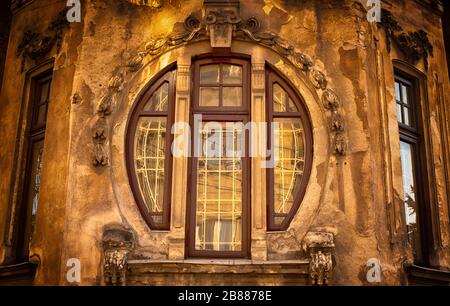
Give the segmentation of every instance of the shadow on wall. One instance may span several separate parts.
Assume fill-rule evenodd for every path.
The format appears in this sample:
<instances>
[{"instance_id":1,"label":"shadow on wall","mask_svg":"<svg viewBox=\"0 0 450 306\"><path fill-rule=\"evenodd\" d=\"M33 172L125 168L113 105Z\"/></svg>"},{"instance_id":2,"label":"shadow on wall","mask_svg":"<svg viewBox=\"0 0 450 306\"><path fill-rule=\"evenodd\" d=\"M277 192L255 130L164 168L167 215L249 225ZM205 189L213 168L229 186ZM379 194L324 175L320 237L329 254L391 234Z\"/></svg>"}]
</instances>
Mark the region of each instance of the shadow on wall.
<instances>
[{"instance_id":1,"label":"shadow on wall","mask_svg":"<svg viewBox=\"0 0 450 306\"><path fill-rule=\"evenodd\" d=\"M5 64L7 50L9 37L11 14L10 5L11 7L11 0L4 0L0 2L0 93L2 87L3 79L3 75Z\"/></svg>"}]
</instances>

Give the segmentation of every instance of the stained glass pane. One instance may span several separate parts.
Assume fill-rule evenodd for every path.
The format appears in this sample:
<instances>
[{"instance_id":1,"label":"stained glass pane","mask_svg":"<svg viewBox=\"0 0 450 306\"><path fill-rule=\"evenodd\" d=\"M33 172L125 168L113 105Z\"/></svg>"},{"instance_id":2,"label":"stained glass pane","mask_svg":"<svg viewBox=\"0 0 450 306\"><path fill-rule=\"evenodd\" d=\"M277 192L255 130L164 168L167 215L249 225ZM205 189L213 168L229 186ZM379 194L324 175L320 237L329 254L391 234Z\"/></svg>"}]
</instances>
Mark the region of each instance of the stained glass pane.
<instances>
[{"instance_id":1,"label":"stained glass pane","mask_svg":"<svg viewBox=\"0 0 450 306\"><path fill-rule=\"evenodd\" d=\"M164 175L165 170L166 142L166 135L167 123L165 117L148 117L144 118L140 118L137 127L135 139L135 166L138 179L138 183L142 196L155 223L161 223L162 219L164 196L164 184L165 180Z\"/></svg>"},{"instance_id":2,"label":"stained glass pane","mask_svg":"<svg viewBox=\"0 0 450 306\"><path fill-rule=\"evenodd\" d=\"M149 100L146 104L144 108L144 111L156 112L163 112L168 110L168 97L169 85L168 83L164 83L160 88L153 93Z\"/></svg>"},{"instance_id":3,"label":"stained glass pane","mask_svg":"<svg viewBox=\"0 0 450 306\"><path fill-rule=\"evenodd\" d=\"M293 206L297 190L303 175L305 163L305 143L303 126L300 119L275 119L274 144L275 153L276 151L274 174L274 205L275 221L276 225L280 225L283 221L285 216L290 212Z\"/></svg>"},{"instance_id":4,"label":"stained glass pane","mask_svg":"<svg viewBox=\"0 0 450 306\"><path fill-rule=\"evenodd\" d=\"M242 82L242 68L241 66L225 64L222 67L222 79L224 84L241 84Z\"/></svg>"},{"instance_id":5,"label":"stained glass pane","mask_svg":"<svg viewBox=\"0 0 450 306\"><path fill-rule=\"evenodd\" d=\"M232 123L217 123L212 126L204 123L201 129L201 153L197 163L197 180L196 227L195 250L224 251L240 251L242 247L242 161L239 151L241 147L240 142L243 129L242 125L236 125Z\"/></svg>"}]
</instances>

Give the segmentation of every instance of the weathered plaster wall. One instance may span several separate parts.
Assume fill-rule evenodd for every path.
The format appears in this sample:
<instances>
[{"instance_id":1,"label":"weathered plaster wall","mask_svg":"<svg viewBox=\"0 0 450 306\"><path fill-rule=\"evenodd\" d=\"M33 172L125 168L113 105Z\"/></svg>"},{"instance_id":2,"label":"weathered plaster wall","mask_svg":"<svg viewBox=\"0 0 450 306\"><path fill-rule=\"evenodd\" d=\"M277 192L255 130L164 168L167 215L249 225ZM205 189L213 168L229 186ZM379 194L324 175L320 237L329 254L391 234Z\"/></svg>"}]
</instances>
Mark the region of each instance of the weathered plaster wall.
<instances>
[{"instance_id":1,"label":"weathered plaster wall","mask_svg":"<svg viewBox=\"0 0 450 306\"><path fill-rule=\"evenodd\" d=\"M336 254L335 284L365 284L365 268L368 258L378 258L383 263L383 284L399 284L404 281L398 270L405 259L411 259L401 227L402 185L395 103L392 59L403 59L403 55L394 49L388 54L383 31L367 23L365 8L357 1L275 1L252 0L241 2L241 15L246 18L254 16L260 20L264 29L270 30L312 57L340 98L345 120L348 149L345 156L332 155L326 112L321 104L319 93L305 76L274 51L246 42L234 42L231 51L250 54L274 65L291 80L303 96L310 112L314 129L314 164L305 199L287 232L267 234L267 256L268 260L304 258L300 243L309 230L323 230L335 233ZM206 41L172 50L155 59L147 59L146 64L137 72L123 74L123 85L113 104L113 114L106 119L108 130L107 146L110 150L110 166L98 169L92 166L94 145L91 137L99 118L96 114L98 101L106 94L111 76L122 73L129 60L151 40L167 35L182 28L182 22L193 12L200 13L202 1L163 1L160 8L131 4L126 1L91 0L84 3L81 24L73 24L66 33L62 51L56 56L55 71L44 156L44 168L35 240L31 252L38 255L41 261L37 279L38 284L65 284L66 260L79 257L82 265L82 284L102 284L101 241L105 226L121 224L131 229L137 240L134 258L169 259L184 255L179 249L170 250L173 241L184 238L183 232L151 232L140 215L131 193L125 167L124 137L128 115L133 103L147 83L163 68L180 59L188 66L190 57L212 51ZM450 269L448 192L450 173L444 162L449 161L450 94L440 20L413 1L399 1L394 4L384 3L406 30L425 29L435 49L426 72L422 62L417 67L426 75L431 132L432 158L431 170L434 174L440 227L437 263ZM20 149L16 144L20 113L17 109L24 99L17 91L25 82L25 73L20 73L20 60L15 54L19 37L10 40L0 108L0 137L4 142L0 155L0 224L7 224L8 209L15 200L11 178L16 171L14 161ZM36 4L31 4L15 15L11 32L21 33L28 27L45 30L47 19L35 14ZM7 227L0 225L0 262L7 257ZM54 16L62 6L54 5L45 10L45 16ZM75 93L82 99L72 100Z\"/></svg>"},{"instance_id":2,"label":"weathered plaster wall","mask_svg":"<svg viewBox=\"0 0 450 306\"><path fill-rule=\"evenodd\" d=\"M19 187L22 181L22 172L24 164L19 162L22 158L24 136L27 120L28 98L29 84L26 77L36 68L44 63L51 64L51 58L54 57L54 72L46 133L46 138L43 156L43 162L45 166L41 174L41 183L39 207L40 213L36 220L36 227L35 238L29 254L34 260L41 261L41 268L38 272L37 284L58 284L60 275L59 264L61 259L67 191L68 155L70 143L69 130L70 106L73 78L75 69L74 62L77 58L77 48L80 42L80 25L75 24L67 31L59 53L55 57L56 47L52 48L47 57L37 62L27 58L23 71L21 65L22 59L17 56L17 50L23 33L28 30L32 30L38 33L44 33L52 20L64 7L61 3L46 6L44 11L39 3L33 2L15 14L10 33L19 33L11 36L8 51L0 108L0 134L2 138L2 145L0 167L1 182L0 193L0 216L2 225L0 229L1 253L0 260L7 264L13 255L11 247L15 240L10 218L16 214L17 204L21 197L22 191Z\"/></svg>"}]
</instances>

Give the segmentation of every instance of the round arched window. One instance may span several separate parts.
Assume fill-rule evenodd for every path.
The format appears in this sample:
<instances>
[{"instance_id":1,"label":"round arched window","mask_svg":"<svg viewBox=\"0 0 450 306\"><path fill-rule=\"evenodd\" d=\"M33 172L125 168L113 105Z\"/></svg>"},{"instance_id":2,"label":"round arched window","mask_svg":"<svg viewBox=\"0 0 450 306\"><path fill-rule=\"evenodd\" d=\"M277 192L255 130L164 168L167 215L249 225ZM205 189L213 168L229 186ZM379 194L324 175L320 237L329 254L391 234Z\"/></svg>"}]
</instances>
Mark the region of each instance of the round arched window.
<instances>
[{"instance_id":1,"label":"round arched window","mask_svg":"<svg viewBox=\"0 0 450 306\"><path fill-rule=\"evenodd\" d=\"M286 230L289 226L303 199L311 170L313 147L312 132L309 117L302 101L290 84L272 69L267 68L267 119L272 127L272 131L269 143L273 152L275 152L273 166L268 168L267 219L268 230L273 231Z\"/></svg>"},{"instance_id":2,"label":"round arched window","mask_svg":"<svg viewBox=\"0 0 450 306\"><path fill-rule=\"evenodd\" d=\"M134 107L129 122L126 141L128 170L133 193L140 210L150 228L158 230L170 230L171 174L172 168L172 161L170 149L172 139L170 130L173 123L174 113L175 80L176 70L171 70L163 75L146 90Z\"/></svg>"},{"instance_id":3,"label":"round arched window","mask_svg":"<svg viewBox=\"0 0 450 306\"><path fill-rule=\"evenodd\" d=\"M263 151L272 152L267 164L267 231L282 231L288 228L303 199L311 170L313 141L310 121L303 102L293 87L272 68L266 66L266 111L268 139L253 138L252 124L251 65L249 59L219 57L215 58L203 58L193 61L192 72L190 111L191 150L187 181L188 187L186 237L188 257L250 257L252 179L251 171L254 143L259 149L263 145ZM170 230L170 203L172 191L177 192L171 185L172 157L171 147L172 143L171 127L174 122L176 78L176 69L163 74L146 89L133 108L127 131L127 162L131 185L136 201L143 216L152 229Z\"/></svg>"}]
</instances>

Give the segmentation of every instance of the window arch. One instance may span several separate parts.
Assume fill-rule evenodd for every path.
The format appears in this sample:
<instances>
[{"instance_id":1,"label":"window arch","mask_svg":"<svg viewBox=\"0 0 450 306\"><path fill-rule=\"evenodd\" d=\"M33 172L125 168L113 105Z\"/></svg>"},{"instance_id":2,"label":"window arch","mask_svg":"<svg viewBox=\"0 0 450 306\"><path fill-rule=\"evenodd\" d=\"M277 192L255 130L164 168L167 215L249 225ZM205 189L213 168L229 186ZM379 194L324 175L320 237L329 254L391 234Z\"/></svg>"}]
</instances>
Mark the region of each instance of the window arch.
<instances>
[{"instance_id":1,"label":"window arch","mask_svg":"<svg viewBox=\"0 0 450 306\"><path fill-rule=\"evenodd\" d=\"M266 95L267 119L271 127L268 140L269 146L275 154L273 167L269 167L267 171L267 227L269 231L279 231L286 230L289 226L303 199L311 170L313 151L313 143L311 127L309 117L302 101L287 81L282 78L274 69L268 67L266 75Z\"/></svg>"},{"instance_id":2,"label":"window arch","mask_svg":"<svg viewBox=\"0 0 450 306\"><path fill-rule=\"evenodd\" d=\"M127 130L126 145L127 151L127 165L132 191L140 211L150 228L156 230L170 230L171 177L172 165L171 142L172 142L171 129L174 120L175 82L176 70L172 66L171 69L162 73L151 86L144 91L132 111Z\"/></svg>"}]
</instances>

